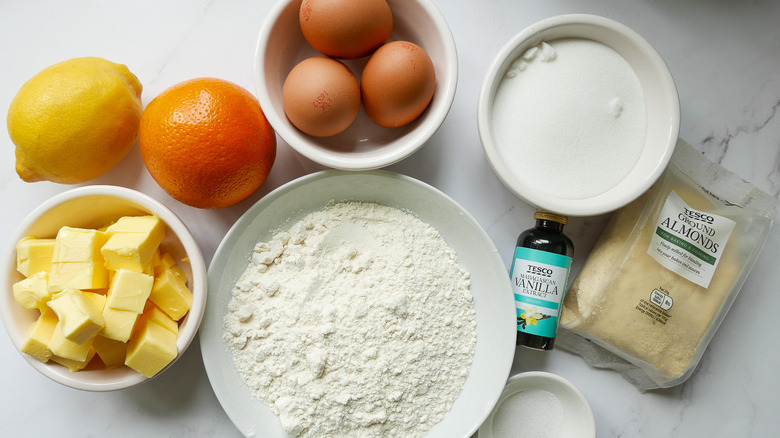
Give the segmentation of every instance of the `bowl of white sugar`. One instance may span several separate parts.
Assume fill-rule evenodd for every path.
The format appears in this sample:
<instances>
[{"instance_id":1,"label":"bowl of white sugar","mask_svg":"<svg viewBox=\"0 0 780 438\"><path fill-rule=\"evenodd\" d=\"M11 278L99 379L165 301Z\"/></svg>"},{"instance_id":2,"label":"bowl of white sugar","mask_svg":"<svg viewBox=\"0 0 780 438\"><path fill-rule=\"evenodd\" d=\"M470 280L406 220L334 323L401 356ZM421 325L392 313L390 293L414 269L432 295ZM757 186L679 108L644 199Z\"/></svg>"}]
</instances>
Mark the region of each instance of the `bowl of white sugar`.
<instances>
[{"instance_id":1,"label":"bowl of white sugar","mask_svg":"<svg viewBox=\"0 0 780 438\"><path fill-rule=\"evenodd\" d=\"M568 380L555 374L541 371L531 371L514 375L508 381L493 411L479 429L478 438L522 438L529 437L570 438L595 438L596 434L595 421L591 407L584 395Z\"/></svg>"},{"instance_id":2,"label":"bowl of white sugar","mask_svg":"<svg viewBox=\"0 0 780 438\"><path fill-rule=\"evenodd\" d=\"M483 83L478 104L478 123L481 140L489 162L502 182L519 197L539 208L571 216L591 216L610 212L627 204L645 192L659 177L669 162L678 138L680 113L678 95L672 76L660 55L645 39L627 26L603 17L579 14L552 17L533 24L519 33L503 46L491 65Z\"/></svg>"}]
</instances>

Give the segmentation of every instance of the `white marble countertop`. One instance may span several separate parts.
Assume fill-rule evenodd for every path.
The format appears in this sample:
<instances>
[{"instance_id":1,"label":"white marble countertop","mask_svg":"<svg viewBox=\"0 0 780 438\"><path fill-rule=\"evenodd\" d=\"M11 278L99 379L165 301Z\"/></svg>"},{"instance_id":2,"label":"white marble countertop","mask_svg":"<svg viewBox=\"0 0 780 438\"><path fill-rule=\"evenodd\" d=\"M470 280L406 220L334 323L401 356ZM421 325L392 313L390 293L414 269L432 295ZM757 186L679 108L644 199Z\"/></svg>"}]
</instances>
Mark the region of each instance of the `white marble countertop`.
<instances>
[{"instance_id":1,"label":"white marble countertop","mask_svg":"<svg viewBox=\"0 0 780 438\"><path fill-rule=\"evenodd\" d=\"M780 36L780 2L712 0L673 1L499 0L438 0L438 4L451 27L458 47L460 74L456 100L444 125L421 151L389 169L418 178L444 191L467 209L488 232L508 266L516 235L531 224L532 208L509 192L492 172L479 143L475 106L482 79L494 55L510 37L537 20L564 13L591 13L615 19L638 31L657 49L668 64L679 90L682 117L680 136L712 159L775 196L780 192ZM3 61L0 106L4 115L19 86L44 67L75 56L99 56L128 65L144 84L143 104L171 85L197 76L226 78L253 91L252 67L256 38L272 0L241 1L207 0L154 2L38 1L9 0L0 2L0 52ZM516 352L513 371L544 370L559 374L576 384L592 404L599 437L775 437L780 426L780 338L774 335L776 310L780 304L780 227L775 227L755 268L690 381L676 388L642 394L614 372L589 368L579 357L560 351L538 353L523 349ZM197 341L172 368L148 384L121 392L91 393L69 389L47 379L28 365L4 334L0 336L0 436L112 436L227 437L240 435L220 406L207 380ZM211 212L182 205L164 193L145 170L137 147L110 173L92 182L132 187L150 194L172 208L194 232L208 261L231 224L256 200L283 183L321 168L279 141L277 162L267 183L247 201L231 208ZM43 182L26 184L15 175L13 146L4 127L0 137L0 244L7 248L12 231L32 209L50 196L71 187ZM578 246L578 256L584 256L606 218L575 218L567 230Z\"/></svg>"}]
</instances>

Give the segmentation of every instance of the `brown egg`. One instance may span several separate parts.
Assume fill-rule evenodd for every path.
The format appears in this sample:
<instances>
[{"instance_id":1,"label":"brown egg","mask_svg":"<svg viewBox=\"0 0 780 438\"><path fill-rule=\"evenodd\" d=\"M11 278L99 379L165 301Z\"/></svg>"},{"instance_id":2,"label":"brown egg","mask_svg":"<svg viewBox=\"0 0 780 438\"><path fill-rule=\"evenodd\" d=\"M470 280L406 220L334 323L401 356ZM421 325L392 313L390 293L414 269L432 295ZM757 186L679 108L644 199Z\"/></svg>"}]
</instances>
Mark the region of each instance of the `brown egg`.
<instances>
[{"instance_id":1,"label":"brown egg","mask_svg":"<svg viewBox=\"0 0 780 438\"><path fill-rule=\"evenodd\" d=\"M366 56L390 39L393 27L393 17L389 6L385 0L303 0L299 13L300 26L307 41L317 50L326 55L337 58L352 59Z\"/></svg>"},{"instance_id":2,"label":"brown egg","mask_svg":"<svg viewBox=\"0 0 780 438\"><path fill-rule=\"evenodd\" d=\"M363 70L361 78L361 91L363 106L368 116L381 126L390 128L401 127L413 121L423 113L432 99L436 85L434 66L428 54L418 45L405 41L394 41L379 48L369 59Z\"/></svg>"},{"instance_id":3,"label":"brown egg","mask_svg":"<svg viewBox=\"0 0 780 438\"><path fill-rule=\"evenodd\" d=\"M283 86L283 107L288 118L297 128L309 135L322 137L335 135L345 130L355 119L360 109L360 89L357 79L348 67L335 59L324 57L313 57L305 60L296 65L288 75Z\"/></svg>"}]
</instances>

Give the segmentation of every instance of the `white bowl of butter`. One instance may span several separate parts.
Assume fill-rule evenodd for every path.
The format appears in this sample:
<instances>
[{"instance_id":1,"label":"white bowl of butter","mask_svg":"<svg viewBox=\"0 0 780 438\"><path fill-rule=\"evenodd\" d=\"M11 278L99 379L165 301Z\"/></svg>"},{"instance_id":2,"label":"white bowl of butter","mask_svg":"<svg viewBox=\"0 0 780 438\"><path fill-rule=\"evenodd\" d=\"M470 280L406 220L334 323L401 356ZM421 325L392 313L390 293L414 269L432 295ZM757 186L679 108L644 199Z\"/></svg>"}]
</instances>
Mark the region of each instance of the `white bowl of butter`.
<instances>
[{"instance_id":1,"label":"white bowl of butter","mask_svg":"<svg viewBox=\"0 0 780 438\"><path fill-rule=\"evenodd\" d=\"M498 53L484 79L478 103L478 127L485 153L496 174L511 191L534 206L568 216L589 216L603 214L624 206L645 192L658 178L668 164L677 141L680 115L679 100L673 79L661 56L644 38L626 26L604 17L582 14L572 14L552 17L533 24L508 41Z\"/></svg>"},{"instance_id":2,"label":"white bowl of butter","mask_svg":"<svg viewBox=\"0 0 780 438\"><path fill-rule=\"evenodd\" d=\"M127 188L97 185L75 188L52 197L30 213L13 234L3 257L2 284L6 291L0 301L0 314L11 340L22 356L37 370L58 383L81 390L94 391L112 391L143 383L171 366L183 353L195 337L203 317L207 293L206 265L198 245L186 227L173 212L149 196ZM95 238L96 233L102 239L99 250L83 257L86 261L70 262L83 256L71 250L66 258L66 247L75 248L80 240ZM75 266L92 271L87 275L89 284L67 281L69 294L53 290L58 280L81 275ZM105 228L124 217L149 219L154 231L145 231L139 222L116 226L112 235ZM35 278L45 281L41 289L33 283L14 290L14 285ZM53 263L50 258L55 244L60 262ZM35 245L16 246L27 238L34 239ZM115 235L122 235L111 245L102 245ZM79 351L86 351L86 358L81 361ZM143 266L136 274L133 265ZM137 279L148 286L137 286ZM155 291L149 292L149 284L153 284Z\"/></svg>"}]
</instances>

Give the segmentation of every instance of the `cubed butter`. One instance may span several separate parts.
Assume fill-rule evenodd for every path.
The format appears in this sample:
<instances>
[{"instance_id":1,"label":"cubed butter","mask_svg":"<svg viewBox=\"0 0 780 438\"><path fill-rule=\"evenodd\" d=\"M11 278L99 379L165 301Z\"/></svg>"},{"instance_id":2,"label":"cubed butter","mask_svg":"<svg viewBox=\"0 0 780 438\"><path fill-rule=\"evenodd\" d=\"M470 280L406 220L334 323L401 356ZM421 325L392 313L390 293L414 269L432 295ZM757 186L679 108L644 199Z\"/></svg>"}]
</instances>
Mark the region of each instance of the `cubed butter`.
<instances>
[{"instance_id":1,"label":"cubed butter","mask_svg":"<svg viewBox=\"0 0 780 438\"><path fill-rule=\"evenodd\" d=\"M85 262L89 261L100 260L100 250L106 241L106 237L105 233L98 230L64 226L59 230L55 240L55 244L52 258L52 262Z\"/></svg>"},{"instance_id":2,"label":"cubed butter","mask_svg":"<svg viewBox=\"0 0 780 438\"><path fill-rule=\"evenodd\" d=\"M48 274L44 271L40 271L12 285L12 289L15 300L23 307L27 309L44 308L52 296L48 289Z\"/></svg>"},{"instance_id":3,"label":"cubed butter","mask_svg":"<svg viewBox=\"0 0 780 438\"><path fill-rule=\"evenodd\" d=\"M112 277L112 281L107 294L106 305L114 309L129 311L138 314L142 313L145 305L151 293L154 282L154 277L143 273L124 269L119 269Z\"/></svg>"},{"instance_id":4,"label":"cubed butter","mask_svg":"<svg viewBox=\"0 0 780 438\"><path fill-rule=\"evenodd\" d=\"M50 273L48 287L51 292L57 292L69 287L73 287L84 290L96 290L108 288L108 272L100 262L72 262L58 263L54 262Z\"/></svg>"},{"instance_id":5,"label":"cubed butter","mask_svg":"<svg viewBox=\"0 0 780 438\"><path fill-rule=\"evenodd\" d=\"M42 239L28 237L21 239L16 248L17 269L20 273L28 277L42 271L50 271L53 254L54 253L55 239Z\"/></svg>"},{"instance_id":6,"label":"cubed butter","mask_svg":"<svg viewBox=\"0 0 780 438\"><path fill-rule=\"evenodd\" d=\"M52 352L49 347L50 341L58 322L56 314L50 309L47 308L42 310L41 314L35 322L31 326L27 337L21 347L22 352L29 355L42 362L47 362L52 356Z\"/></svg>"},{"instance_id":7,"label":"cubed butter","mask_svg":"<svg viewBox=\"0 0 780 438\"><path fill-rule=\"evenodd\" d=\"M172 319L169 315L164 312L152 302L148 301L144 309L142 316L142 318L148 319L156 322L174 333L178 335L178 323Z\"/></svg>"},{"instance_id":8,"label":"cubed butter","mask_svg":"<svg viewBox=\"0 0 780 438\"><path fill-rule=\"evenodd\" d=\"M91 348L91 339L86 342L79 344L69 340L63 335L61 320L56 326L52 333L49 343L49 348L54 355L64 359L68 359L77 362L83 362L87 360ZM51 360L54 360L54 356L52 356Z\"/></svg>"},{"instance_id":9,"label":"cubed butter","mask_svg":"<svg viewBox=\"0 0 780 438\"><path fill-rule=\"evenodd\" d=\"M82 292L84 296L87 300L91 302L94 307L98 312L102 313L103 310L106 304L106 295L101 293L93 292Z\"/></svg>"},{"instance_id":10,"label":"cubed butter","mask_svg":"<svg viewBox=\"0 0 780 438\"><path fill-rule=\"evenodd\" d=\"M160 258L159 249L156 249L151 259L148 264L144 267L143 273L153 276L155 275L155 269L160 263Z\"/></svg>"},{"instance_id":11,"label":"cubed butter","mask_svg":"<svg viewBox=\"0 0 780 438\"><path fill-rule=\"evenodd\" d=\"M188 280L187 274L184 271L177 263L171 254L165 252L160 258L159 264L155 266L155 274L158 275L166 268L170 269L170 270L186 284Z\"/></svg>"},{"instance_id":12,"label":"cubed butter","mask_svg":"<svg viewBox=\"0 0 780 438\"><path fill-rule=\"evenodd\" d=\"M105 306L102 314L104 321L104 326L100 334L105 337L114 340L122 342L127 342L131 335L139 315L135 312L115 309L109 306Z\"/></svg>"},{"instance_id":13,"label":"cubed butter","mask_svg":"<svg viewBox=\"0 0 780 438\"><path fill-rule=\"evenodd\" d=\"M95 349L90 349L85 360L81 361L63 358L55 355L51 357L52 361L64 366L68 368L72 372L76 372L86 368L96 353Z\"/></svg>"},{"instance_id":14,"label":"cubed butter","mask_svg":"<svg viewBox=\"0 0 780 438\"><path fill-rule=\"evenodd\" d=\"M146 215L142 216L124 216L120 218L114 223L110 225L105 229L109 237L118 233L140 233L150 235L157 241L157 246L163 240L165 233L165 225L159 217L152 215Z\"/></svg>"},{"instance_id":15,"label":"cubed butter","mask_svg":"<svg viewBox=\"0 0 780 438\"><path fill-rule=\"evenodd\" d=\"M112 369L124 365L127 349L127 344L124 342L111 339L98 335L93 339L92 346L95 351L105 365L107 369Z\"/></svg>"},{"instance_id":16,"label":"cubed butter","mask_svg":"<svg viewBox=\"0 0 780 438\"><path fill-rule=\"evenodd\" d=\"M55 292L62 290L66 287L70 286L80 289L105 289L108 285L108 273L104 265L103 257L100 251L105 242L105 234L99 230L66 227L62 227L57 234L52 260L52 265L49 280L49 290Z\"/></svg>"},{"instance_id":17,"label":"cubed butter","mask_svg":"<svg viewBox=\"0 0 780 438\"><path fill-rule=\"evenodd\" d=\"M142 319L140 328L129 342L125 364L148 377L152 377L175 359L177 355L176 335L156 322L149 320Z\"/></svg>"},{"instance_id":18,"label":"cubed butter","mask_svg":"<svg viewBox=\"0 0 780 438\"><path fill-rule=\"evenodd\" d=\"M102 311L95 302L78 289L69 287L53 296L48 305L57 315L64 338L78 345L87 344L104 326ZM53 350L59 356L71 359L74 358L57 353Z\"/></svg>"},{"instance_id":19,"label":"cubed butter","mask_svg":"<svg viewBox=\"0 0 780 438\"><path fill-rule=\"evenodd\" d=\"M165 268L155 279L154 284L149 299L174 320L177 321L183 317L190 309L193 301L193 295L184 282L170 269Z\"/></svg>"},{"instance_id":20,"label":"cubed butter","mask_svg":"<svg viewBox=\"0 0 780 438\"><path fill-rule=\"evenodd\" d=\"M164 253L160 256L159 265L165 268L173 266L177 264L175 259L171 254L166 252L167 253Z\"/></svg>"},{"instance_id":21,"label":"cubed butter","mask_svg":"<svg viewBox=\"0 0 780 438\"><path fill-rule=\"evenodd\" d=\"M158 248L154 253L151 260L150 261L150 267L154 267L160 264L161 264L162 260L160 252Z\"/></svg>"},{"instance_id":22,"label":"cubed butter","mask_svg":"<svg viewBox=\"0 0 780 438\"><path fill-rule=\"evenodd\" d=\"M102 248L102 253L105 260L106 269L113 270L125 269L139 272L144 272L151 260L154 248L147 244L148 241L145 235L138 233L119 233L112 236Z\"/></svg>"},{"instance_id":23,"label":"cubed butter","mask_svg":"<svg viewBox=\"0 0 780 438\"><path fill-rule=\"evenodd\" d=\"M161 220L155 216L125 216L107 228L106 233L109 236L101 251L105 260L106 268L110 270L126 269L141 272L147 269L165 235L165 227Z\"/></svg>"}]
</instances>

